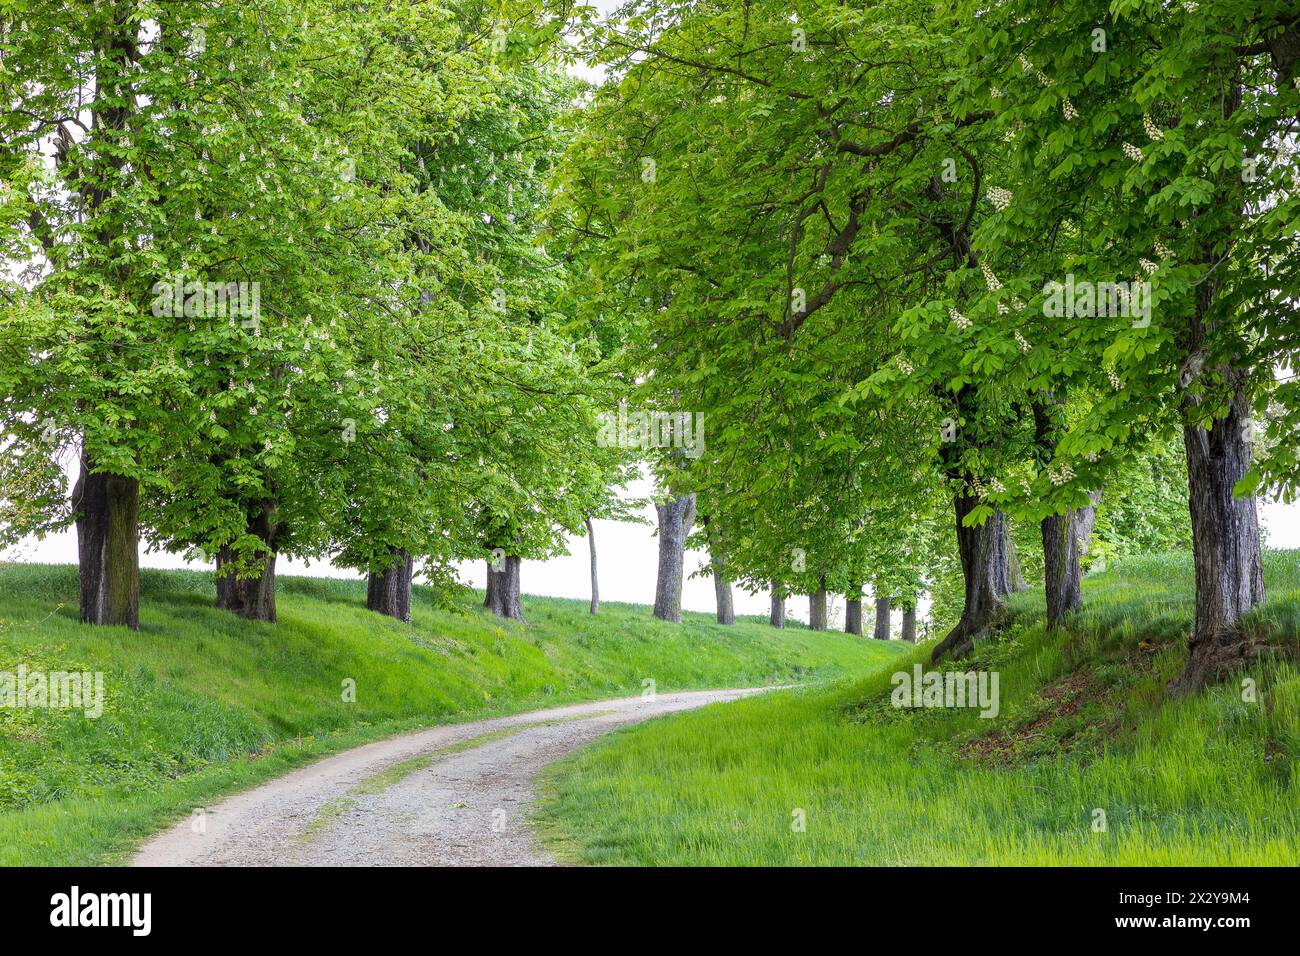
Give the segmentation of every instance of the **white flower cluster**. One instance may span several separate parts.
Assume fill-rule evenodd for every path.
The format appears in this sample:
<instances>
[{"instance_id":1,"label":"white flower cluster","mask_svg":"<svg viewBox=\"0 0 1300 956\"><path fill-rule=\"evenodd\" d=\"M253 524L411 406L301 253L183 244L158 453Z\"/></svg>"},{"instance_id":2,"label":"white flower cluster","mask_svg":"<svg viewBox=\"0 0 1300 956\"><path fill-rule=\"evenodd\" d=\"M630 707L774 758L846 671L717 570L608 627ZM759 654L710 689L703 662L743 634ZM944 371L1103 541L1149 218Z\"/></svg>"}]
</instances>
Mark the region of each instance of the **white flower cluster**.
<instances>
[{"instance_id":1,"label":"white flower cluster","mask_svg":"<svg viewBox=\"0 0 1300 956\"><path fill-rule=\"evenodd\" d=\"M990 487L993 492L997 494L1001 494L1005 492L1005 487L997 477L995 477L990 480Z\"/></svg>"},{"instance_id":2,"label":"white flower cluster","mask_svg":"<svg viewBox=\"0 0 1300 956\"><path fill-rule=\"evenodd\" d=\"M999 99L1003 97L1004 93L1002 89L997 87L993 87L990 91L990 97L994 99Z\"/></svg>"},{"instance_id":3,"label":"white flower cluster","mask_svg":"<svg viewBox=\"0 0 1300 956\"><path fill-rule=\"evenodd\" d=\"M1058 470L1049 469L1048 474L1050 482L1055 486L1063 485L1073 479L1075 475L1069 465L1064 463L1060 465Z\"/></svg>"},{"instance_id":4,"label":"white flower cluster","mask_svg":"<svg viewBox=\"0 0 1300 956\"><path fill-rule=\"evenodd\" d=\"M1018 60L1023 72L1034 72L1036 76L1042 85L1048 87L1052 86L1054 82L1051 78L1045 75L1042 71L1035 68L1025 55L1022 53L1018 55Z\"/></svg>"},{"instance_id":5,"label":"white flower cluster","mask_svg":"<svg viewBox=\"0 0 1300 956\"><path fill-rule=\"evenodd\" d=\"M1144 158L1143 150L1126 142L1121 146L1124 155L1134 162L1142 162Z\"/></svg>"},{"instance_id":6,"label":"white flower cluster","mask_svg":"<svg viewBox=\"0 0 1300 956\"><path fill-rule=\"evenodd\" d=\"M1139 263L1141 268L1149 277L1155 274L1159 267L1158 265L1150 260L1144 258L1140 258Z\"/></svg>"},{"instance_id":7,"label":"white flower cluster","mask_svg":"<svg viewBox=\"0 0 1300 956\"><path fill-rule=\"evenodd\" d=\"M1021 487L1026 498L1032 498L1033 494L1032 485L1028 477L1021 477Z\"/></svg>"},{"instance_id":8,"label":"white flower cluster","mask_svg":"<svg viewBox=\"0 0 1300 956\"><path fill-rule=\"evenodd\" d=\"M998 279L989 266L985 263L981 263L981 269L989 291L994 292L999 290L1002 286Z\"/></svg>"},{"instance_id":9,"label":"white flower cluster","mask_svg":"<svg viewBox=\"0 0 1300 956\"><path fill-rule=\"evenodd\" d=\"M1158 240L1154 244L1154 252L1162 259L1173 259L1173 252L1162 242Z\"/></svg>"},{"instance_id":10,"label":"white flower cluster","mask_svg":"<svg viewBox=\"0 0 1300 956\"><path fill-rule=\"evenodd\" d=\"M1011 203L1013 196L1011 192L1000 187L989 187L986 193L987 199L1000 211L1005 211Z\"/></svg>"},{"instance_id":11,"label":"white flower cluster","mask_svg":"<svg viewBox=\"0 0 1300 956\"><path fill-rule=\"evenodd\" d=\"M1098 452L1094 451L1090 451L1085 454L1086 460L1091 463L1094 463L1098 460L1099 456Z\"/></svg>"},{"instance_id":12,"label":"white flower cluster","mask_svg":"<svg viewBox=\"0 0 1300 956\"><path fill-rule=\"evenodd\" d=\"M1121 389L1122 385L1121 381L1113 369L1107 369L1107 376L1112 387L1116 390Z\"/></svg>"},{"instance_id":13,"label":"white flower cluster","mask_svg":"<svg viewBox=\"0 0 1300 956\"><path fill-rule=\"evenodd\" d=\"M897 356L897 366L904 374L909 375L914 371L914 367L903 356Z\"/></svg>"},{"instance_id":14,"label":"white flower cluster","mask_svg":"<svg viewBox=\"0 0 1300 956\"><path fill-rule=\"evenodd\" d=\"M1003 302L999 301L997 304L997 310L999 315L1005 315L1009 314L1010 310L1008 306Z\"/></svg>"},{"instance_id":15,"label":"white flower cluster","mask_svg":"<svg viewBox=\"0 0 1300 956\"><path fill-rule=\"evenodd\" d=\"M1012 306L1017 311L1024 311L1027 307L1025 303L1017 296L1012 296Z\"/></svg>"},{"instance_id":16,"label":"white flower cluster","mask_svg":"<svg viewBox=\"0 0 1300 956\"><path fill-rule=\"evenodd\" d=\"M1031 347L1029 343L1018 329L1015 333L1015 339L1022 353L1028 353Z\"/></svg>"},{"instance_id":17,"label":"white flower cluster","mask_svg":"<svg viewBox=\"0 0 1300 956\"><path fill-rule=\"evenodd\" d=\"M1062 110L1065 120L1073 120L1078 118L1079 114L1076 108L1067 96L1062 100Z\"/></svg>"},{"instance_id":18,"label":"white flower cluster","mask_svg":"<svg viewBox=\"0 0 1300 956\"><path fill-rule=\"evenodd\" d=\"M1144 113L1143 120L1144 130L1148 138L1156 142L1162 142L1164 138L1164 133L1156 125L1148 113Z\"/></svg>"},{"instance_id":19,"label":"white flower cluster","mask_svg":"<svg viewBox=\"0 0 1300 956\"><path fill-rule=\"evenodd\" d=\"M953 306L948 309L951 321L957 325L959 329L964 331L969 329L972 325L971 321L956 309Z\"/></svg>"}]
</instances>

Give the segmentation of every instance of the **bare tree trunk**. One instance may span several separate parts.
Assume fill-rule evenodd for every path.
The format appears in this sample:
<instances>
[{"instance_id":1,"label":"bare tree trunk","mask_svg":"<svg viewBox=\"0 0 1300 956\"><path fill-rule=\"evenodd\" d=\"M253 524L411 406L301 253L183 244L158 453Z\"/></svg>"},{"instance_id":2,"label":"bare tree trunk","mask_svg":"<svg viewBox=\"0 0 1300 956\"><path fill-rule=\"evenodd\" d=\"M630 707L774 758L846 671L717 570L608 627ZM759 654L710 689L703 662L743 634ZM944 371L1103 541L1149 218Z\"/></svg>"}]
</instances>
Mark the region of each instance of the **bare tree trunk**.
<instances>
[{"instance_id":1,"label":"bare tree trunk","mask_svg":"<svg viewBox=\"0 0 1300 956\"><path fill-rule=\"evenodd\" d=\"M369 610L390 616L405 622L410 622L413 571L414 567L413 557L405 549L392 552L392 563L382 571L371 571L368 576L367 605Z\"/></svg>"},{"instance_id":2,"label":"bare tree trunk","mask_svg":"<svg viewBox=\"0 0 1300 956\"><path fill-rule=\"evenodd\" d=\"M812 630L823 631L827 629L828 618L827 609L827 591L825 585L825 574L819 578L819 587L816 591L809 595L810 603L809 625Z\"/></svg>"},{"instance_id":3,"label":"bare tree trunk","mask_svg":"<svg viewBox=\"0 0 1300 956\"><path fill-rule=\"evenodd\" d=\"M917 612L915 595L905 606L902 623L902 632L901 636L902 640L915 644L916 642L916 632Z\"/></svg>"},{"instance_id":4,"label":"bare tree trunk","mask_svg":"<svg viewBox=\"0 0 1300 956\"><path fill-rule=\"evenodd\" d=\"M863 636L862 602L860 589L846 597L845 633Z\"/></svg>"},{"instance_id":5,"label":"bare tree trunk","mask_svg":"<svg viewBox=\"0 0 1300 956\"><path fill-rule=\"evenodd\" d=\"M591 591L590 612L593 616L598 614L600 605L599 597L597 567L597 551L595 539L593 522L591 516L586 516L585 521L589 542Z\"/></svg>"},{"instance_id":6,"label":"bare tree trunk","mask_svg":"<svg viewBox=\"0 0 1300 956\"><path fill-rule=\"evenodd\" d=\"M490 560L488 566L487 601L486 606L498 617L516 620L522 623L527 623L522 613L520 573L522 560L519 556L507 555L501 562L501 570L495 570Z\"/></svg>"},{"instance_id":7,"label":"bare tree trunk","mask_svg":"<svg viewBox=\"0 0 1300 956\"><path fill-rule=\"evenodd\" d=\"M1092 492L1090 496L1092 503L1080 509L1069 509L1063 514L1046 516L1041 523L1044 559L1045 590L1048 628L1057 627L1064 617L1082 604L1082 558L1088 551L1096 514L1096 506L1101 496L1101 492Z\"/></svg>"},{"instance_id":8,"label":"bare tree trunk","mask_svg":"<svg viewBox=\"0 0 1300 956\"><path fill-rule=\"evenodd\" d=\"M891 624L890 620L891 608L891 597L888 595L876 596L876 611L874 631L874 638L878 640L889 640L891 633Z\"/></svg>"},{"instance_id":9,"label":"bare tree trunk","mask_svg":"<svg viewBox=\"0 0 1300 956\"><path fill-rule=\"evenodd\" d=\"M277 622L275 595L275 574L276 554L272 551L265 556L261 572L255 577L238 578L232 566L236 555L229 549L223 548L217 553L216 570L217 607L247 619L273 623Z\"/></svg>"},{"instance_id":10,"label":"bare tree trunk","mask_svg":"<svg viewBox=\"0 0 1300 956\"><path fill-rule=\"evenodd\" d=\"M702 519L708 533L710 555L715 591L716 619L719 624L735 625L734 605L730 581L727 576L725 559L722 555L719 539L721 533L716 523L706 516Z\"/></svg>"},{"instance_id":11,"label":"bare tree trunk","mask_svg":"<svg viewBox=\"0 0 1300 956\"><path fill-rule=\"evenodd\" d=\"M784 591L777 585L773 584L771 590L771 606L769 622L773 628L784 628L786 615Z\"/></svg>"},{"instance_id":12,"label":"bare tree trunk","mask_svg":"<svg viewBox=\"0 0 1300 956\"><path fill-rule=\"evenodd\" d=\"M72 493L71 505L76 514L81 621L89 624L126 626L132 629L139 628L139 584L138 537L139 484L136 479L109 473L92 473L90 464L83 453L80 465L80 474Z\"/></svg>"},{"instance_id":13,"label":"bare tree trunk","mask_svg":"<svg viewBox=\"0 0 1300 956\"><path fill-rule=\"evenodd\" d=\"M691 493L656 504L659 530L659 556L654 617L678 624L681 620L681 596L684 568L685 541L690 532L695 516L695 494Z\"/></svg>"},{"instance_id":14,"label":"bare tree trunk","mask_svg":"<svg viewBox=\"0 0 1300 956\"><path fill-rule=\"evenodd\" d=\"M954 509L957 540L965 587L963 611L959 622L932 652L932 661L938 661L946 657L961 658L970 652L976 640L984 636L1000 617L1004 607L1003 598L1010 590L1007 562L1005 518L1000 511L995 510L982 526L965 527L962 520L978 505L978 498L970 493L966 483L962 483L954 495Z\"/></svg>"},{"instance_id":15,"label":"bare tree trunk","mask_svg":"<svg viewBox=\"0 0 1300 956\"><path fill-rule=\"evenodd\" d=\"M1006 525L1004 518L1005 536L1005 543L1007 555L1007 594L1020 591L1028 590L1029 586L1024 576L1009 525Z\"/></svg>"},{"instance_id":16,"label":"bare tree trunk","mask_svg":"<svg viewBox=\"0 0 1300 956\"><path fill-rule=\"evenodd\" d=\"M736 622L732 592L730 582L715 567L714 581L716 605L716 615L717 623L724 625L734 625Z\"/></svg>"},{"instance_id":17,"label":"bare tree trunk","mask_svg":"<svg viewBox=\"0 0 1300 956\"><path fill-rule=\"evenodd\" d=\"M268 500L262 503L257 517L251 522L249 530L265 543L265 551L260 572L254 577L239 577L235 565L237 555L231 548L222 548L217 555L215 580L217 595L216 606L246 619L277 623L275 592L275 571L277 554L275 544L278 528L276 517L278 509L276 502Z\"/></svg>"},{"instance_id":18,"label":"bare tree trunk","mask_svg":"<svg viewBox=\"0 0 1300 956\"><path fill-rule=\"evenodd\" d=\"M1245 396L1237 392L1226 415L1207 430L1189 426L1183 428L1189 481L1189 500L1196 585L1196 607L1187 665L1168 688L1175 694L1189 693L1241 666L1255 651L1240 630L1240 617L1265 599L1258 522L1254 498L1233 498L1232 489L1249 467L1250 447L1243 434L1250 418Z\"/></svg>"}]
</instances>

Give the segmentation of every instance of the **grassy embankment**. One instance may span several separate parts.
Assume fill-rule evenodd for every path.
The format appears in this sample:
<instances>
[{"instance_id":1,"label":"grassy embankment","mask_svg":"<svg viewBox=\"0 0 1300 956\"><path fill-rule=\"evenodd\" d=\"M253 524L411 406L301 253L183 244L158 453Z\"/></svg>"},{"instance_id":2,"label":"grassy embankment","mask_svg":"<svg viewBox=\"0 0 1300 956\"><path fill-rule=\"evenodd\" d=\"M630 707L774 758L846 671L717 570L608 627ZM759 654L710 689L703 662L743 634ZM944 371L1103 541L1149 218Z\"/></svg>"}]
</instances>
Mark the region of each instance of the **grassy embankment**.
<instances>
[{"instance_id":1,"label":"grassy embankment","mask_svg":"<svg viewBox=\"0 0 1300 956\"><path fill-rule=\"evenodd\" d=\"M278 582L279 625L250 624L214 608L211 575L195 572L143 572L141 631L85 627L77 621L75 568L0 564L0 671L104 671L107 703L102 717L92 720L80 712L0 708L0 864L91 864L119 860L145 834L218 798L342 748L417 727L639 693L648 678L660 691L812 681L867 671L894 649L836 633L817 634L796 626L778 632L754 620L720 628L708 615L687 613L681 626L654 621L646 607L609 604L593 619L584 602L524 597L528 627L497 621L468 598L461 608L436 609L428 589L416 588L414 620L410 626L365 611L363 582L283 577ZM343 681L355 680L355 702L344 701Z\"/></svg>"},{"instance_id":2,"label":"grassy embankment","mask_svg":"<svg viewBox=\"0 0 1300 956\"><path fill-rule=\"evenodd\" d=\"M1251 635L1289 651L1289 659L1257 664L1237 678L1183 700L1169 700L1163 684L1181 670L1192 613L1193 581L1189 556L1171 555L1125 562L1085 581L1085 608L1062 633L1045 632L1041 591L1018 594L1012 601L1013 624L998 643L982 645L974 658L950 669L998 671L1001 711L994 719L968 709L901 709L890 705L891 675L929 657L924 645L866 678L822 689L776 694L656 721L615 734L551 769L540 822L561 853L581 862L631 864L1014 864L1041 865L1300 864L1300 577L1300 554L1274 551L1265 558L1269 602L1248 620ZM807 827L798 833L796 811L802 811ZM1253 697L1241 679L1254 680Z\"/></svg>"}]
</instances>

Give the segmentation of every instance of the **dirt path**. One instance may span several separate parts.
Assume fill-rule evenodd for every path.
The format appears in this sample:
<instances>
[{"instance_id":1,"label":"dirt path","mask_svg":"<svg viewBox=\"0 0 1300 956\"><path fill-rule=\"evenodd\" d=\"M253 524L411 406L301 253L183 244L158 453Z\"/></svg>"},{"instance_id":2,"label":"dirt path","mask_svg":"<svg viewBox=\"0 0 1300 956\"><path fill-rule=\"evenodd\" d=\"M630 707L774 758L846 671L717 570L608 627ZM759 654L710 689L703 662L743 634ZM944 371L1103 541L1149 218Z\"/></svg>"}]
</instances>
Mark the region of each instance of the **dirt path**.
<instances>
[{"instance_id":1,"label":"dirt path","mask_svg":"<svg viewBox=\"0 0 1300 956\"><path fill-rule=\"evenodd\" d=\"M188 818L145 843L132 862L139 866L210 865L553 865L553 861L536 845L526 819L540 769L613 729L661 715L760 693L762 689L672 693L571 706L482 721L437 727L348 750L206 809L201 828Z\"/></svg>"}]
</instances>

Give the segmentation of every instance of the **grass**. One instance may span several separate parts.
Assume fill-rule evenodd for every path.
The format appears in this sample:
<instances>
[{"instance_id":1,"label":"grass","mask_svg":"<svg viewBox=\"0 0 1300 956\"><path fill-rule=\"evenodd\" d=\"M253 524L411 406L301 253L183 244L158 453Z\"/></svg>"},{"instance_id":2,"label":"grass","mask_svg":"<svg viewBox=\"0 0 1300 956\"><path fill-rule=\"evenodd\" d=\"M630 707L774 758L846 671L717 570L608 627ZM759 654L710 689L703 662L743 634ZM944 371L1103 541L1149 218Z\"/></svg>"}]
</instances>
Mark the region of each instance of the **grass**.
<instances>
[{"instance_id":1,"label":"grass","mask_svg":"<svg viewBox=\"0 0 1300 956\"><path fill-rule=\"evenodd\" d=\"M1174 554L1124 562L1085 581L1085 607L1062 633L1045 632L1041 592L1014 595L1009 630L953 669L998 672L1001 714L987 720L972 709L902 709L890 705L891 675L927 658L925 646L867 677L822 688L778 693L653 721L615 734L549 769L538 821L557 852L579 863L657 865L1294 865L1300 862L1300 705L1300 554L1270 551L1264 565L1270 600L1245 625L1254 638L1290 651L1185 700L1168 699L1163 684L1181 670L1192 613L1193 582L1190 558Z\"/></svg>"},{"instance_id":2,"label":"grass","mask_svg":"<svg viewBox=\"0 0 1300 956\"><path fill-rule=\"evenodd\" d=\"M645 607L607 603L593 619L584 602L524 597L528 627L492 618L470 594L457 606L439 609L430 590L417 587L413 623L409 626L364 610L364 582L289 577L278 579L279 625L248 623L214 608L211 575L184 571L142 571L141 629L91 628L76 621L76 569L69 566L0 565L0 671L104 671L107 697L104 714L94 721L74 711L0 707L0 865L86 865L120 861L146 834L219 798L347 747L413 728L640 693L646 679L660 691L817 681L867 671L894 649L845 635L793 627L778 632L752 619L722 628L707 615L686 613L680 626L654 621ZM355 701L345 701L345 681L355 681Z\"/></svg>"}]
</instances>

